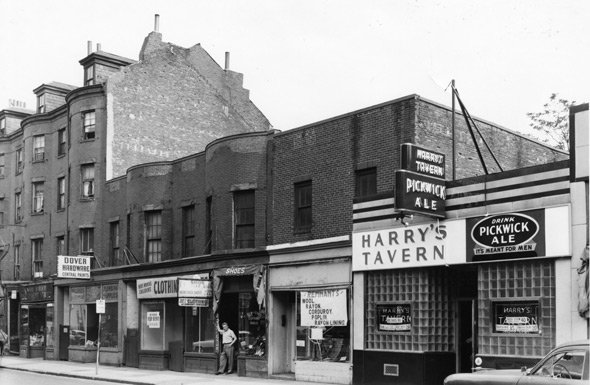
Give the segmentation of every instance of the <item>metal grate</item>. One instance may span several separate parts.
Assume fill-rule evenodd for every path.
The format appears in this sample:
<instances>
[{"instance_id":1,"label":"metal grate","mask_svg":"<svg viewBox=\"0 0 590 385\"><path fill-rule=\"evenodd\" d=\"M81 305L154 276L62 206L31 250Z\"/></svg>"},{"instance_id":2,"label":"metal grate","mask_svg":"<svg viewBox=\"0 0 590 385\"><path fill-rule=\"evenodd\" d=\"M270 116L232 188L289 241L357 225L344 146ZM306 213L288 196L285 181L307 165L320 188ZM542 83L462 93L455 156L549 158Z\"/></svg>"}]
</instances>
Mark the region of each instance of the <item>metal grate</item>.
<instances>
[{"instance_id":1,"label":"metal grate","mask_svg":"<svg viewBox=\"0 0 590 385\"><path fill-rule=\"evenodd\" d=\"M383 375L386 376L399 376L399 365L397 364L384 364L383 369Z\"/></svg>"}]
</instances>

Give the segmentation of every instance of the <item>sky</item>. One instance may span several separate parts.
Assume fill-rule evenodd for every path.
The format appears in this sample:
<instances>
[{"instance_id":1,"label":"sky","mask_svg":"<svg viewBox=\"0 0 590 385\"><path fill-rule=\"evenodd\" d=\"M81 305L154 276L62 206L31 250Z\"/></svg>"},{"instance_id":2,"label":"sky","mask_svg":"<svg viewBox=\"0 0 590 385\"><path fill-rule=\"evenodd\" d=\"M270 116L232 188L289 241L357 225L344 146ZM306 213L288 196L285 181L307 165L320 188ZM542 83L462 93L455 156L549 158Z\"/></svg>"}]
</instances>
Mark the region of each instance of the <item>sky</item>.
<instances>
[{"instance_id":1,"label":"sky","mask_svg":"<svg viewBox=\"0 0 590 385\"><path fill-rule=\"evenodd\" d=\"M244 74L244 87L250 90L250 98L277 130L288 130L412 94L449 106L452 100L449 84L454 79L461 98L471 115L522 133L530 133L527 112L540 112L552 93L579 104L590 101L590 1L580 0L286 0L0 0L0 109L7 108L9 99L24 101L29 109L35 109L34 88L53 81L81 86L83 74L79 61L87 55L87 42L100 43L103 51L137 60L144 39L154 28L154 15L159 14L159 30L162 40L187 48L199 43L223 67L225 51L230 52L230 69Z\"/></svg>"}]
</instances>

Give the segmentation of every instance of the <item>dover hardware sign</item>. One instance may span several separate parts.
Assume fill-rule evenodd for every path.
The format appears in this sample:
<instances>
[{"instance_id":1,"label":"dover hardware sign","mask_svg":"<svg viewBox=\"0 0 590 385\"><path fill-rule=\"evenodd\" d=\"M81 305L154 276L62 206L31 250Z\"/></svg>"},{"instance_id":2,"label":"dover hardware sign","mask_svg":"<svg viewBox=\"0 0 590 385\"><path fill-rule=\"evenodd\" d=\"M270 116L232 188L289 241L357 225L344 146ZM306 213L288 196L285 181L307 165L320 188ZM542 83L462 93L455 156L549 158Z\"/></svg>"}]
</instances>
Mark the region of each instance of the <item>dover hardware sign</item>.
<instances>
[{"instance_id":1,"label":"dover hardware sign","mask_svg":"<svg viewBox=\"0 0 590 385\"><path fill-rule=\"evenodd\" d=\"M58 256L57 277L60 278L87 279L91 279L90 256L62 256Z\"/></svg>"}]
</instances>

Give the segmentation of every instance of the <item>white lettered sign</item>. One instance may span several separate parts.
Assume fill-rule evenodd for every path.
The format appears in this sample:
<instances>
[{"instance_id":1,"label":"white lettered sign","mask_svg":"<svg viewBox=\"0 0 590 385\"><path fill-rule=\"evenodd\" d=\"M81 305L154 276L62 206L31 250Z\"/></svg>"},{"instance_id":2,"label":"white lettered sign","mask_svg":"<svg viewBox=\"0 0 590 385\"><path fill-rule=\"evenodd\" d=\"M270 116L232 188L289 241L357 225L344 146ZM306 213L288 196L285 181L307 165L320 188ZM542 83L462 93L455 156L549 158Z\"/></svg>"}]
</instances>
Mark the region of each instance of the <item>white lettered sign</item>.
<instances>
[{"instance_id":1,"label":"white lettered sign","mask_svg":"<svg viewBox=\"0 0 590 385\"><path fill-rule=\"evenodd\" d=\"M309 291L305 291L301 292L301 326L321 327L334 326L346 326L348 320L347 305L347 293L346 289L327 289L329 290Z\"/></svg>"},{"instance_id":2,"label":"white lettered sign","mask_svg":"<svg viewBox=\"0 0 590 385\"><path fill-rule=\"evenodd\" d=\"M398 227L382 230L353 233L353 246L352 267L353 271L381 270L388 269L409 268L466 263L465 220L436 222L404 227Z\"/></svg>"},{"instance_id":3,"label":"white lettered sign","mask_svg":"<svg viewBox=\"0 0 590 385\"><path fill-rule=\"evenodd\" d=\"M90 256L63 256L59 255L58 258L57 274L58 278L88 279L90 279Z\"/></svg>"}]
</instances>

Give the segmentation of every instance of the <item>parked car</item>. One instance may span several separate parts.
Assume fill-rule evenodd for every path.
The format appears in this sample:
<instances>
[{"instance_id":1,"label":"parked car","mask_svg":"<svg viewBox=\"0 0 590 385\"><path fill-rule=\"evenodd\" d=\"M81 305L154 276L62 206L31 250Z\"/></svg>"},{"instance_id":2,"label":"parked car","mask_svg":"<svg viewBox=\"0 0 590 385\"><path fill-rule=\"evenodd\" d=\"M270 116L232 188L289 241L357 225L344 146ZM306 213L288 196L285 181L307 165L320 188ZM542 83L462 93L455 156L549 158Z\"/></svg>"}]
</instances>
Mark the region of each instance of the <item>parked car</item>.
<instances>
[{"instance_id":1,"label":"parked car","mask_svg":"<svg viewBox=\"0 0 590 385\"><path fill-rule=\"evenodd\" d=\"M556 385L567 384L571 385L588 383L590 359L589 354L590 340L567 343L559 346L550 351L546 356L530 369L523 368L519 370L493 370L483 370L473 373L459 373L448 376L444 381L444 385L542 385L547 384Z\"/></svg>"}]
</instances>

